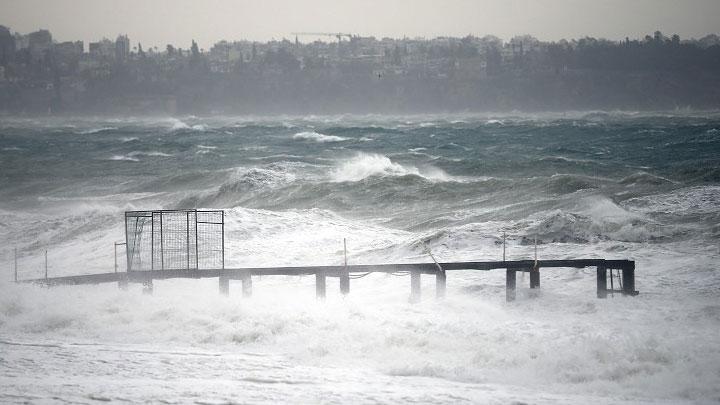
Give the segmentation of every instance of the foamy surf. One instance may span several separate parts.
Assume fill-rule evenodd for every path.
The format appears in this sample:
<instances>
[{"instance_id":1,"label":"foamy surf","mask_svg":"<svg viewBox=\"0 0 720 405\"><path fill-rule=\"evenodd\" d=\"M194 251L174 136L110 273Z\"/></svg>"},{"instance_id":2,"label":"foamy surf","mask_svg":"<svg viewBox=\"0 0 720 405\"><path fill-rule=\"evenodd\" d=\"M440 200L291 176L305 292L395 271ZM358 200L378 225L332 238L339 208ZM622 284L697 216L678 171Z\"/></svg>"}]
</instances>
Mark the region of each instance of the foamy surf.
<instances>
[{"instance_id":1,"label":"foamy surf","mask_svg":"<svg viewBox=\"0 0 720 405\"><path fill-rule=\"evenodd\" d=\"M300 132L293 135L293 139L297 140L314 141L319 143L334 142L342 142L348 139L343 137L332 135L327 135L315 132Z\"/></svg>"},{"instance_id":2,"label":"foamy surf","mask_svg":"<svg viewBox=\"0 0 720 405\"><path fill-rule=\"evenodd\" d=\"M97 134L101 133L110 132L118 130L118 128L116 127L102 127L100 128L94 128L81 131L79 133L83 135Z\"/></svg>"},{"instance_id":3,"label":"foamy surf","mask_svg":"<svg viewBox=\"0 0 720 405\"><path fill-rule=\"evenodd\" d=\"M421 169L412 165L404 165L393 161L386 156L378 154L359 153L354 156L339 163L332 175L333 180L339 182L356 182L372 176L417 176L432 181L451 181L452 177L448 175L440 169L430 166L426 166Z\"/></svg>"}]
</instances>

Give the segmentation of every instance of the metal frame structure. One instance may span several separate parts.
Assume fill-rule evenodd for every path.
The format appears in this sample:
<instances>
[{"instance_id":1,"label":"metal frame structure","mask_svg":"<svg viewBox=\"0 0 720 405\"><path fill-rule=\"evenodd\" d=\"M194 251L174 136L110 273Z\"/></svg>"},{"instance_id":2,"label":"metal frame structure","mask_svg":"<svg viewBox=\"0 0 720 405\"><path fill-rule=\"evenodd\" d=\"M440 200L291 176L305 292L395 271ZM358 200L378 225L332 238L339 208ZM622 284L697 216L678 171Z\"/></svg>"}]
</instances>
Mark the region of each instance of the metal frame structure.
<instances>
[{"instance_id":1,"label":"metal frame structure","mask_svg":"<svg viewBox=\"0 0 720 405\"><path fill-rule=\"evenodd\" d=\"M125 227L127 263L127 271L185 270L224 269L224 211L220 210L167 210L129 211L125 212Z\"/></svg>"}]
</instances>

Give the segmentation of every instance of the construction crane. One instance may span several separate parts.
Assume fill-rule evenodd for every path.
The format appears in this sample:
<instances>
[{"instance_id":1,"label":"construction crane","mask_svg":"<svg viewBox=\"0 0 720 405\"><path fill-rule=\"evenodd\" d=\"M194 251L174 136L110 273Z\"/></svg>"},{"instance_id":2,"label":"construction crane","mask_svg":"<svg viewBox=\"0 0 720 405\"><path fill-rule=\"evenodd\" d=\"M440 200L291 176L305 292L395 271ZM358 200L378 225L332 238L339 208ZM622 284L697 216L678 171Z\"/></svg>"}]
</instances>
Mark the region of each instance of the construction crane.
<instances>
[{"instance_id":1,"label":"construction crane","mask_svg":"<svg viewBox=\"0 0 720 405\"><path fill-rule=\"evenodd\" d=\"M342 42L342 37L347 37L348 40L352 40L354 38L359 38L359 36L351 34L345 33L328 33L322 32L318 33L310 32L293 32L292 35L311 36L329 36L337 38L338 42Z\"/></svg>"}]
</instances>

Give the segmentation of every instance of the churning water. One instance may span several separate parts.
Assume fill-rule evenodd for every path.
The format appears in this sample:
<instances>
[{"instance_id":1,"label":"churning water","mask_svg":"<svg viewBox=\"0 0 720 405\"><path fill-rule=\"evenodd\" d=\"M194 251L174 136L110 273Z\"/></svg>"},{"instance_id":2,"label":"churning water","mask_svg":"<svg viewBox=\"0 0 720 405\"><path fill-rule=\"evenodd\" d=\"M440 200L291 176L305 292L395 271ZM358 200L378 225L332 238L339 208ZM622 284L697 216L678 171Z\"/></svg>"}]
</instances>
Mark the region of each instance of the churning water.
<instances>
[{"instance_id":1,"label":"churning water","mask_svg":"<svg viewBox=\"0 0 720 405\"><path fill-rule=\"evenodd\" d=\"M324 117L134 119L0 119L0 402L91 402L95 400L218 403L408 403L572 403L715 402L720 400L720 249L720 114L675 114L576 113L557 115L348 116ZM123 293L113 285L45 288L11 283L14 246L19 250L19 278L41 277L47 249L50 276L113 271L113 242L124 240L121 213L127 209L226 208L226 264L230 267L342 263L342 239L347 237L350 263L427 262L426 244L440 261L502 259L501 233L508 232L508 259L532 259L536 237L540 259L593 257L637 260L637 298L595 299L594 269L543 269L541 296L525 298L528 281L519 276L519 301L504 303L504 272L449 272L447 300L432 299L433 279L423 280L424 301L408 305L409 278L375 274L352 282L350 295L343 299L333 284L325 303L314 300L313 277L265 277L254 280L254 298L242 300L234 283L229 298L219 297L215 280L156 281L154 296L142 296L138 285Z\"/></svg>"}]
</instances>

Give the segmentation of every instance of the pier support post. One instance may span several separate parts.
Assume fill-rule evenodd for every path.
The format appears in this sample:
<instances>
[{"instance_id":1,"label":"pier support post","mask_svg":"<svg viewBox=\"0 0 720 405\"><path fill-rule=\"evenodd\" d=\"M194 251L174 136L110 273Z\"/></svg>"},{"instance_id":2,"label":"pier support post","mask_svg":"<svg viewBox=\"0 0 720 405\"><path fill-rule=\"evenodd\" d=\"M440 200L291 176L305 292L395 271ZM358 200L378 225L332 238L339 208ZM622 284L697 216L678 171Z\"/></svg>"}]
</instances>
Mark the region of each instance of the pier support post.
<instances>
[{"instance_id":1,"label":"pier support post","mask_svg":"<svg viewBox=\"0 0 720 405\"><path fill-rule=\"evenodd\" d=\"M436 274L436 298L441 299L439 298L444 298L446 294L446 272L443 270L439 270Z\"/></svg>"},{"instance_id":2,"label":"pier support post","mask_svg":"<svg viewBox=\"0 0 720 405\"><path fill-rule=\"evenodd\" d=\"M152 295L154 287L153 283L153 279L151 277L146 279L143 282L143 291L142 289L143 294L148 295Z\"/></svg>"},{"instance_id":3,"label":"pier support post","mask_svg":"<svg viewBox=\"0 0 720 405\"><path fill-rule=\"evenodd\" d=\"M635 290L635 278L634 274L635 268L635 263L630 261L630 265L622 269L622 282L623 294L628 295L636 295L637 293Z\"/></svg>"},{"instance_id":4,"label":"pier support post","mask_svg":"<svg viewBox=\"0 0 720 405\"><path fill-rule=\"evenodd\" d=\"M325 299L326 295L326 275L322 272L318 271L315 275L316 281L316 297L319 299Z\"/></svg>"},{"instance_id":5,"label":"pier support post","mask_svg":"<svg viewBox=\"0 0 720 405\"><path fill-rule=\"evenodd\" d=\"M597 267L597 298L603 299L607 298L607 269L604 264Z\"/></svg>"},{"instance_id":6,"label":"pier support post","mask_svg":"<svg viewBox=\"0 0 720 405\"><path fill-rule=\"evenodd\" d=\"M531 289L535 289L540 287L540 276L539 267L535 266L534 266L529 270L530 276L529 275L530 283L530 287Z\"/></svg>"},{"instance_id":7,"label":"pier support post","mask_svg":"<svg viewBox=\"0 0 720 405\"><path fill-rule=\"evenodd\" d=\"M349 273L347 267L347 245L346 240L347 239L343 238L344 252L344 266L345 266L344 270L340 272L339 282L342 295L346 295L349 294L350 288L350 284Z\"/></svg>"},{"instance_id":8,"label":"pier support post","mask_svg":"<svg viewBox=\"0 0 720 405\"><path fill-rule=\"evenodd\" d=\"M506 301L509 302L514 301L516 297L516 269L506 269Z\"/></svg>"},{"instance_id":9,"label":"pier support post","mask_svg":"<svg viewBox=\"0 0 720 405\"><path fill-rule=\"evenodd\" d=\"M349 273L346 271L341 272L339 279L340 289L340 290L343 295L345 295L349 294L350 290L350 284Z\"/></svg>"},{"instance_id":10,"label":"pier support post","mask_svg":"<svg viewBox=\"0 0 720 405\"><path fill-rule=\"evenodd\" d=\"M127 275L123 276L118 280L118 288L123 291L128 289L128 279Z\"/></svg>"},{"instance_id":11,"label":"pier support post","mask_svg":"<svg viewBox=\"0 0 720 405\"><path fill-rule=\"evenodd\" d=\"M225 296L229 296L229 279L227 276L221 275L219 277L219 291L221 295Z\"/></svg>"},{"instance_id":12,"label":"pier support post","mask_svg":"<svg viewBox=\"0 0 720 405\"><path fill-rule=\"evenodd\" d=\"M241 279L242 283L242 296L245 298L250 298L252 295L252 278L250 273L248 273L243 275Z\"/></svg>"},{"instance_id":13,"label":"pier support post","mask_svg":"<svg viewBox=\"0 0 720 405\"><path fill-rule=\"evenodd\" d=\"M420 301L421 297L421 275L420 271L412 270L410 276L411 274L411 292L409 300L410 303L416 303Z\"/></svg>"}]
</instances>

